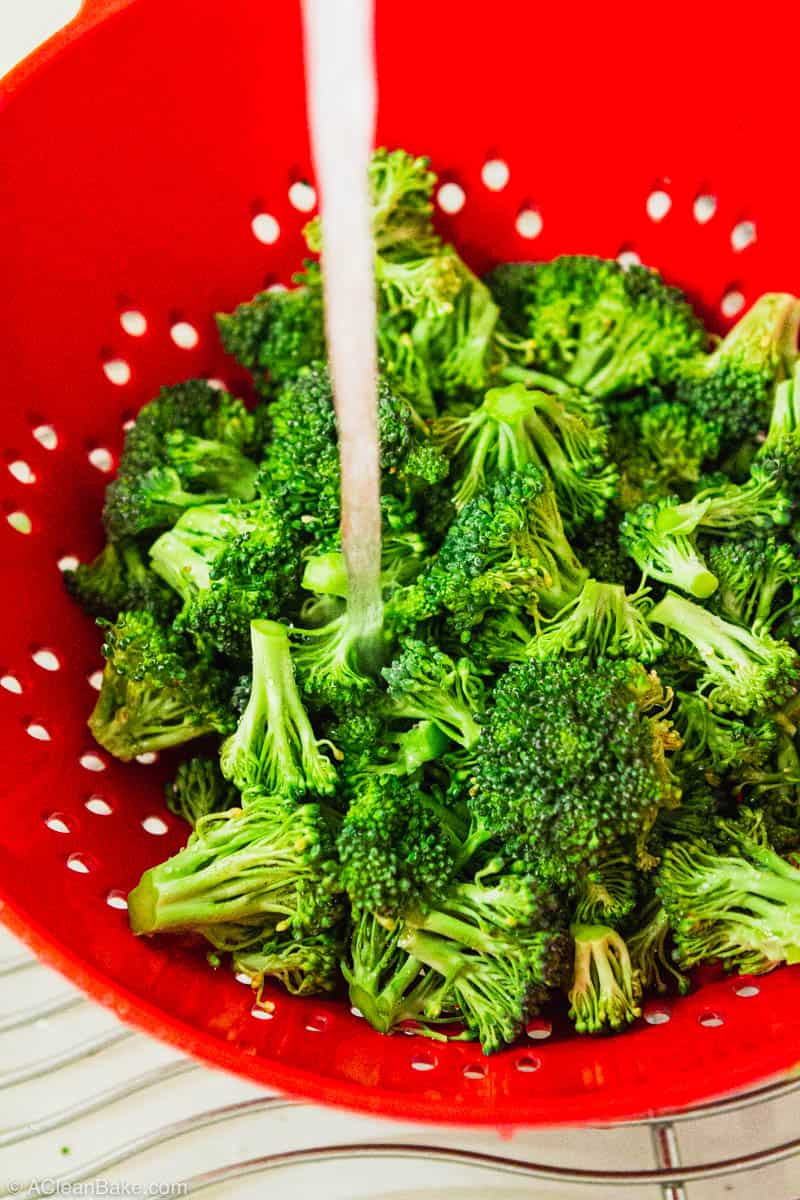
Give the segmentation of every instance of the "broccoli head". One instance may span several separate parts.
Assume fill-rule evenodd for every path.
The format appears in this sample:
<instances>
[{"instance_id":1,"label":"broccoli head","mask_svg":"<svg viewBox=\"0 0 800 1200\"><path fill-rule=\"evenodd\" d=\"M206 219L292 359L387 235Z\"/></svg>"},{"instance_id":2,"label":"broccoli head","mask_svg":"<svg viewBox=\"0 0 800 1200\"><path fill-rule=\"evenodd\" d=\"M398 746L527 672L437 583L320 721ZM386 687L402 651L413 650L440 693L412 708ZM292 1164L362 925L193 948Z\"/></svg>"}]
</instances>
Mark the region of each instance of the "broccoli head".
<instances>
[{"instance_id":1,"label":"broccoli head","mask_svg":"<svg viewBox=\"0 0 800 1200\"><path fill-rule=\"evenodd\" d=\"M656 676L630 660L599 660L594 667L580 659L558 658L513 665L497 684L483 727L469 801L474 818L500 836L543 877L561 885L571 883L588 869L622 853L633 857L642 866L653 865L645 843L660 808L676 804L680 792L667 764L666 751L676 748L680 740L664 717L669 701Z\"/></svg>"},{"instance_id":2,"label":"broccoli head","mask_svg":"<svg viewBox=\"0 0 800 1200\"><path fill-rule=\"evenodd\" d=\"M277 933L289 931L299 936L332 928L341 916L340 889L335 855L335 835L330 814L315 803L296 804L272 797L253 796L243 807L201 817L185 848L163 863L147 870L127 899L131 927L136 934L182 931L205 933L221 926L254 925L253 936L268 925Z\"/></svg>"},{"instance_id":3,"label":"broccoli head","mask_svg":"<svg viewBox=\"0 0 800 1200\"><path fill-rule=\"evenodd\" d=\"M402 643L399 655L382 673L387 685L389 700L388 712L394 717L415 720L431 720L449 738L468 750L476 744L481 732L477 719L482 707L484 691L482 682L470 661L465 657L454 660L429 642L408 638Z\"/></svg>"},{"instance_id":4,"label":"broccoli head","mask_svg":"<svg viewBox=\"0 0 800 1200\"><path fill-rule=\"evenodd\" d=\"M177 599L156 574L150 570L137 544L131 540L118 543L109 542L92 561L63 572L64 583L69 594L92 616L115 620L121 611L149 611L158 619L167 620L173 616L177 608Z\"/></svg>"},{"instance_id":5,"label":"broccoli head","mask_svg":"<svg viewBox=\"0 0 800 1200\"><path fill-rule=\"evenodd\" d=\"M717 579L709 569L690 534L679 528L671 528L666 533L662 527L663 514L677 511L667 502L641 504L635 511L626 514L620 528L621 544L638 565L644 576L678 587L694 596L706 599L717 588Z\"/></svg>"},{"instance_id":6,"label":"broccoli head","mask_svg":"<svg viewBox=\"0 0 800 1200\"><path fill-rule=\"evenodd\" d=\"M323 746L332 749L329 744L316 738L296 684L286 627L275 621L257 620L251 623L252 677L250 697L236 729L221 747L221 771L242 792L254 789L272 796L283 795L294 797L307 793L320 796L331 794L335 790L336 772L333 763L323 752Z\"/></svg>"},{"instance_id":7,"label":"broccoli head","mask_svg":"<svg viewBox=\"0 0 800 1200\"><path fill-rule=\"evenodd\" d=\"M648 665L661 654L662 644L647 621L648 598L646 590L630 597L621 585L588 578L577 598L552 617L541 620L541 629L530 642L527 653L532 657L547 658L566 653L577 654L592 661L601 658L635 658Z\"/></svg>"},{"instance_id":8,"label":"broccoli head","mask_svg":"<svg viewBox=\"0 0 800 1200\"><path fill-rule=\"evenodd\" d=\"M118 759L128 761L139 755L173 747L212 732L227 733L233 725L227 703L230 680L225 672L215 669L208 655L198 651L175 630L160 626L149 612L121 613L115 624L105 622L104 654L106 661L100 692L88 723L97 742Z\"/></svg>"},{"instance_id":9,"label":"broccoli head","mask_svg":"<svg viewBox=\"0 0 800 1200\"><path fill-rule=\"evenodd\" d=\"M232 966L237 975L250 976L252 987L257 990L257 1004L262 1003L264 982L269 978L276 979L291 995L306 996L334 992L340 980L339 967L343 946L338 930L326 930L320 933L298 936L289 931L277 933L270 929L251 945L234 952Z\"/></svg>"}]
</instances>

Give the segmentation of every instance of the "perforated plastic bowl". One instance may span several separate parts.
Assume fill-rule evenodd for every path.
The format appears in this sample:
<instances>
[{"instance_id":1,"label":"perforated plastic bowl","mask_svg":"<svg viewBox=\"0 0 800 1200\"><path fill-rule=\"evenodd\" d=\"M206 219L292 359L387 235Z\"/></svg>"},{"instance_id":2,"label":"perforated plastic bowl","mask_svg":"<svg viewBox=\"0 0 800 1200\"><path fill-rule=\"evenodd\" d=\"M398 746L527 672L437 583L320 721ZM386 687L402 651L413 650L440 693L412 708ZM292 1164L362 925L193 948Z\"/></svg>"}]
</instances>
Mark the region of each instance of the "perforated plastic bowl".
<instances>
[{"instance_id":1,"label":"perforated plastic bowl","mask_svg":"<svg viewBox=\"0 0 800 1200\"><path fill-rule=\"evenodd\" d=\"M305 126L299 11L295 0L91 0L76 21L0 84L0 323L1 385L0 540L0 912L42 956L121 1016L197 1055L250 1077L325 1101L408 1118L507 1125L616 1119L676 1108L792 1067L800 1057L800 976L795 968L746 982L714 977L687 999L655 1002L632 1031L612 1039L579 1039L540 1020L524 1044L485 1060L474 1046L378 1037L340 1001L298 1001L276 992L274 1014L254 1013L250 990L173 940L137 941L128 931L123 898L142 870L179 847L186 831L161 805L166 763L120 765L93 746L85 725L100 662L97 632L63 595L59 568L100 548L102 493L119 451L125 422L163 383L202 374L238 387L240 374L217 347L212 317L269 282L286 282L302 256L301 228L314 201ZM378 0L380 142L430 154L442 177L442 223L478 269L495 261L575 251L635 255L686 287L720 330L763 289L800 289L793 155L798 5L773 4L767 21L738 26L730 4L673 2L644 16L640 4L549 6L499 2L489 8L445 0Z\"/></svg>"}]
</instances>

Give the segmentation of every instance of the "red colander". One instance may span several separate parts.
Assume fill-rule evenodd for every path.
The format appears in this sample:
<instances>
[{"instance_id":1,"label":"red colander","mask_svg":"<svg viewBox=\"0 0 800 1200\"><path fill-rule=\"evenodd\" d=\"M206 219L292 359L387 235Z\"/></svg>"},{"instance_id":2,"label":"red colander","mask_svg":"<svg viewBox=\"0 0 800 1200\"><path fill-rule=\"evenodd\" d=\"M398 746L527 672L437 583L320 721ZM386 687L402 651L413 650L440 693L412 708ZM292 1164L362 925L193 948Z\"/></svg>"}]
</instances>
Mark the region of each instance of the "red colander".
<instances>
[{"instance_id":1,"label":"red colander","mask_svg":"<svg viewBox=\"0 0 800 1200\"><path fill-rule=\"evenodd\" d=\"M795 967L755 979L708 978L686 999L653 1000L629 1033L605 1039L576 1038L557 1016L535 1022L523 1044L487 1059L471 1044L435 1044L416 1037L379 1037L340 1000L297 1000L276 990L271 1017L254 1007L251 990L177 940L135 940L128 930L124 898L143 870L179 848L187 830L161 803L168 762L119 764L94 746L85 726L100 663L98 632L64 595L59 570L100 549L102 495L119 453L125 424L160 385L196 375L223 380L234 392L247 385L217 344L212 316L273 282L287 282L303 255L301 229L315 203L306 131L299 0L88 0L76 20L0 83L0 506L0 916L41 955L118 1015L204 1059L270 1085L330 1103L410 1119L509 1126L623 1119L673 1110L792 1068L800 1056L800 975ZM720 331L763 290L800 290L794 152L799 6L787 0L745 20L725 1L549 5L501 0L490 6L455 0L377 0L379 143L429 154L440 175L441 226L478 270L503 260L581 251L642 260L688 290Z\"/></svg>"}]
</instances>

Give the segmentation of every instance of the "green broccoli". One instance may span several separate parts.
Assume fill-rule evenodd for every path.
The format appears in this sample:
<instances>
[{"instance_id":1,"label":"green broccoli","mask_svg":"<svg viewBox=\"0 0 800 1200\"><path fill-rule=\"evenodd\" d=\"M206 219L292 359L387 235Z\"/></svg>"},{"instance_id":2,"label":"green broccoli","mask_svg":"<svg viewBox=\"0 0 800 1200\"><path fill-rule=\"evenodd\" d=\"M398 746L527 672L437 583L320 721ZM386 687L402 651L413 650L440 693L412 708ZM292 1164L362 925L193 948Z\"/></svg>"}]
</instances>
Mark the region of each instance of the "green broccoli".
<instances>
[{"instance_id":1,"label":"green broccoli","mask_svg":"<svg viewBox=\"0 0 800 1200\"><path fill-rule=\"evenodd\" d=\"M291 995L304 996L330 993L336 990L340 979L339 965L342 953L342 940L336 929L299 936L287 931L276 933L271 928L251 945L234 953L232 965L236 974L250 976L252 985L257 991L257 1004L263 1003L263 990L265 979L276 978Z\"/></svg>"},{"instance_id":2,"label":"green broccoli","mask_svg":"<svg viewBox=\"0 0 800 1200\"><path fill-rule=\"evenodd\" d=\"M92 616L115 620L121 611L148 611L160 620L168 620L174 615L177 605L176 597L149 568L137 544L131 540L118 543L109 542L92 561L63 572L64 583L69 594Z\"/></svg>"},{"instance_id":3,"label":"green broccoli","mask_svg":"<svg viewBox=\"0 0 800 1200\"><path fill-rule=\"evenodd\" d=\"M307 793L324 796L335 790L336 770L330 759L322 752L323 748L333 749L329 744L316 738L296 685L286 626L274 621L256 620L251 623L252 682L249 700L235 731L221 747L221 771L241 791L258 790L270 795L298 796Z\"/></svg>"},{"instance_id":4,"label":"green broccoli","mask_svg":"<svg viewBox=\"0 0 800 1200\"><path fill-rule=\"evenodd\" d=\"M609 926L577 924L571 928L575 946L575 961L573 979L568 994L571 1018L578 1033L597 1033L620 1029L641 1015L640 1001L642 992L641 980L637 970L633 967L628 949L622 937Z\"/></svg>"},{"instance_id":5,"label":"green broccoli","mask_svg":"<svg viewBox=\"0 0 800 1200\"><path fill-rule=\"evenodd\" d=\"M233 923L254 925L254 936L269 923L276 934L287 930L299 936L332 928L341 916L340 891L335 853L335 835L331 814L315 803L295 804L281 799L254 795L242 807L207 815L199 821L185 848L163 863L147 870L127 900L132 931L137 934L182 931L202 932Z\"/></svg>"},{"instance_id":6,"label":"green broccoli","mask_svg":"<svg viewBox=\"0 0 800 1200\"><path fill-rule=\"evenodd\" d=\"M645 844L659 809L677 804L680 792L667 764L666 752L678 747L679 739L663 715L669 702L656 676L630 660L599 660L595 666L571 657L514 664L496 685L483 728L469 800L472 817L503 840L510 850L529 861L541 878L560 884L573 883L582 873L623 852L644 867L653 865Z\"/></svg>"},{"instance_id":7,"label":"green broccoli","mask_svg":"<svg viewBox=\"0 0 800 1200\"><path fill-rule=\"evenodd\" d=\"M197 651L179 633L158 624L151 613L142 612L121 613L115 624L105 622L104 654L106 661L100 692L88 723L97 742L118 759L128 761L139 755L176 746L211 732L226 733L234 725L226 701L231 682L225 672L215 669L208 655Z\"/></svg>"},{"instance_id":8,"label":"green broccoli","mask_svg":"<svg viewBox=\"0 0 800 1200\"><path fill-rule=\"evenodd\" d=\"M531 338L536 348L535 368L601 399L651 384L664 385L673 381L685 362L698 355L705 344L705 331L681 292L666 286L656 273L639 265L624 270L618 263L588 256L568 255L540 264L511 264L497 269L487 282L501 304L504 319L513 329Z\"/></svg>"},{"instance_id":9,"label":"green broccoli","mask_svg":"<svg viewBox=\"0 0 800 1200\"><path fill-rule=\"evenodd\" d=\"M764 721L754 726L738 718L717 712L711 702L704 695L678 691L674 721L682 740L680 755L681 764L717 777L723 776L733 768L760 765L770 756L775 744L776 728L772 722Z\"/></svg>"},{"instance_id":10,"label":"green broccoli","mask_svg":"<svg viewBox=\"0 0 800 1200\"><path fill-rule=\"evenodd\" d=\"M590 925L612 921L616 924L631 912L637 900L637 874L634 865L629 857L621 854L601 862L581 876L576 892L574 904L574 921L582 925Z\"/></svg>"},{"instance_id":11,"label":"green broccoli","mask_svg":"<svg viewBox=\"0 0 800 1200\"><path fill-rule=\"evenodd\" d=\"M666 531L660 527L662 514L676 510L663 504L646 503L625 515L620 528L620 538L623 547L635 561L645 576L678 587L699 598L708 598L717 587L717 579L709 569L690 534L684 532L679 528Z\"/></svg>"},{"instance_id":12,"label":"green broccoli","mask_svg":"<svg viewBox=\"0 0 800 1200\"><path fill-rule=\"evenodd\" d=\"M235 806L238 801L238 792L221 774L218 758L196 757L184 761L179 765L175 777L166 785L165 792L167 807L194 828L199 819L212 812L223 812Z\"/></svg>"},{"instance_id":13,"label":"green broccoli","mask_svg":"<svg viewBox=\"0 0 800 1200\"><path fill-rule=\"evenodd\" d=\"M751 975L767 971L781 962L800 962L800 871L779 856L768 844L763 815L744 809L736 821L719 821L710 838L699 837L694 843L675 843L666 848L658 875L658 892L673 928L679 963L686 969L700 962L719 958L727 968Z\"/></svg>"},{"instance_id":14,"label":"green broccoli","mask_svg":"<svg viewBox=\"0 0 800 1200\"><path fill-rule=\"evenodd\" d=\"M798 330L800 326L800 300L789 294L764 294L710 354L695 356L683 364L677 379L677 398L687 405L692 413L720 429L723 442L731 444L756 435L765 428L768 421L776 382L792 373L798 354Z\"/></svg>"},{"instance_id":15,"label":"green broccoli","mask_svg":"<svg viewBox=\"0 0 800 1200\"><path fill-rule=\"evenodd\" d=\"M633 970L639 977L645 991L666 992L669 977L682 995L689 991L689 980L675 965L668 943L671 935L669 917L658 899L654 898L637 916L636 929L627 936L627 945Z\"/></svg>"},{"instance_id":16,"label":"green broccoli","mask_svg":"<svg viewBox=\"0 0 800 1200\"><path fill-rule=\"evenodd\" d=\"M382 673L387 685L389 700L388 713L394 717L415 720L429 720L436 724L446 736L467 750L474 747L481 733L477 719L483 704L483 684L470 661L465 656L455 661L432 644L408 637L402 642L399 655Z\"/></svg>"},{"instance_id":17,"label":"green broccoli","mask_svg":"<svg viewBox=\"0 0 800 1200\"><path fill-rule=\"evenodd\" d=\"M545 392L526 389L522 384L514 383L487 391L482 405L463 416L445 414L432 424L434 440L452 455L459 475L452 499L459 509L497 476L531 463L544 468L550 476L568 528L602 518L616 485L616 469L606 461L606 430L598 412L590 403L557 399Z\"/></svg>"},{"instance_id":18,"label":"green broccoli","mask_svg":"<svg viewBox=\"0 0 800 1200\"><path fill-rule=\"evenodd\" d=\"M533 657L546 658L565 653L577 654L594 661L598 658L635 658L647 664L651 663L661 654L662 644L647 621L648 592L642 591L630 597L620 584L605 583L588 578L577 598L553 617L542 619L540 630L530 642L527 653Z\"/></svg>"},{"instance_id":19,"label":"green broccoli","mask_svg":"<svg viewBox=\"0 0 800 1200\"><path fill-rule=\"evenodd\" d=\"M800 683L797 654L788 643L775 640L767 634L756 635L750 630L728 622L673 592L669 592L649 613L649 621L673 631L685 639L695 648L703 663L703 670L697 685L698 694L706 694L713 705L738 714L757 713L779 707L795 693Z\"/></svg>"},{"instance_id":20,"label":"green broccoli","mask_svg":"<svg viewBox=\"0 0 800 1200\"><path fill-rule=\"evenodd\" d=\"M722 616L751 628L755 634L770 633L800 602L800 558L794 548L770 536L710 542L705 553L710 568L719 579L719 589L715 595L713 607Z\"/></svg>"}]
</instances>

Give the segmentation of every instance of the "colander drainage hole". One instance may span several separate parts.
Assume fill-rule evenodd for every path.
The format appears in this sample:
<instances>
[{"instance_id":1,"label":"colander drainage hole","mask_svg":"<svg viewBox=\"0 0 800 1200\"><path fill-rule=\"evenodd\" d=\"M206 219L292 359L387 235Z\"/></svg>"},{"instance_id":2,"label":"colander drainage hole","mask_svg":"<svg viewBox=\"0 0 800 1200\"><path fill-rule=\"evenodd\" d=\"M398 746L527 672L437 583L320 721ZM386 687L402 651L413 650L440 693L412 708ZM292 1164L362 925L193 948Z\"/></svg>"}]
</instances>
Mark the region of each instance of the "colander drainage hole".
<instances>
[{"instance_id":1,"label":"colander drainage hole","mask_svg":"<svg viewBox=\"0 0 800 1200\"><path fill-rule=\"evenodd\" d=\"M746 220L738 223L732 230L730 239L732 248L736 252L740 252L752 245L757 239L757 232L755 224L752 221Z\"/></svg>"},{"instance_id":2,"label":"colander drainage hole","mask_svg":"<svg viewBox=\"0 0 800 1200\"><path fill-rule=\"evenodd\" d=\"M508 184L510 177L510 170L507 163L500 159L490 159L485 162L481 171L481 178L484 185L488 190L497 192L503 190Z\"/></svg>"},{"instance_id":3,"label":"colander drainage hole","mask_svg":"<svg viewBox=\"0 0 800 1200\"><path fill-rule=\"evenodd\" d=\"M737 997L744 998L751 998L760 994L760 987L756 984L749 981L745 982L743 981L738 983L734 987L734 992Z\"/></svg>"},{"instance_id":4,"label":"colander drainage hole","mask_svg":"<svg viewBox=\"0 0 800 1200\"><path fill-rule=\"evenodd\" d=\"M107 800L97 794L93 794L85 800L85 808L94 815L105 816L111 815L112 811L112 807Z\"/></svg>"},{"instance_id":5,"label":"colander drainage hole","mask_svg":"<svg viewBox=\"0 0 800 1200\"><path fill-rule=\"evenodd\" d=\"M298 211L305 213L311 212L315 207L317 200L316 192L313 186L305 181L296 181L289 186L288 194L288 198L291 205Z\"/></svg>"},{"instance_id":6,"label":"colander drainage hole","mask_svg":"<svg viewBox=\"0 0 800 1200\"><path fill-rule=\"evenodd\" d=\"M89 684L94 690L99 691L102 685L103 677L103 669L97 669L90 673L87 678Z\"/></svg>"},{"instance_id":7,"label":"colander drainage hole","mask_svg":"<svg viewBox=\"0 0 800 1200\"><path fill-rule=\"evenodd\" d=\"M51 740L51 735L45 726L38 722L32 722L26 725L26 733L33 739L42 742L47 742Z\"/></svg>"},{"instance_id":8,"label":"colander drainage hole","mask_svg":"<svg viewBox=\"0 0 800 1200\"><path fill-rule=\"evenodd\" d=\"M31 485L35 483L37 478L31 467L25 460L19 459L15 459L8 464L8 470L11 475L16 481L25 485Z\"/></svg>"},{"instance_id":9,"label":"colander drainage hole","mask_svg":"<svg viewBox=\"0 0 800 1200\"><path fill-rule=\"evenodd\" d=\"M729 318L734 318L741 312L745 305L745 298L741 291L737 289L730 289L723 297L720 304L720 309L724 317Z\"/></svg>"},{"instance_id":10,"label":"colander drainage hole","mask_svg":"<svg viewBox=\"0 0 800 1200\"><path fill-rule=\"evenodd\" d=\"M113 358L102 362L102 369L109 382L116 386L124 386L130 381L132 372L129 364L124 360L120 358Z\"/></svg>"},{"instance_id":11,"label":"colander drainage hole","mask_svg":"<svg viewBox=\"0 0 800 1200\"><path fill-rule=\"evenodd\" d=\"M515 229L519 236L527 240L531 240L536 238L541 234L543 227L543 220L540 213L535 208L525 208L518 213L515 223Z\"/></svg>"},{"instance_id":12,"label":"colander drainage hole","mask_svg":"<svg viewBox=\"0 0 800 1200\"><path fill-rule=\"evenodd\" d=\"M6 519L8 524L16 531L24 535L29 535L32 531L32 522L30 516L22 510L15 510L7 514Z\"/></svg>"},{"instance_id":13,"label":"colander drainage hole","mask_svg":"<svg viewBox=\"0 0 800 1200\"><path fill-rule=\"evenodd\" d=\"M437 202L442 211L448 214L458 213L464 207L466 200L466 195L463 189L457 182L444 182L439 188L437 194Z\"/></svg>"},{"instance_id":14,"label":"colander drainage hole","mask_svg":"<svg viewBox=\"0 0 800 1200\"><path fill-rule=\"evenodd\" d=\"M44 448L51 451L56 449L58 445L58 437L55 428L50 424L46 423L35 426L32 431L33 438Z\"/></svg>"},{"instance_id":15,"label":"colander drainage hole","mask_svg":"<svg viewBox=\"0 0 800 1200\"><path fill-rule=\"evenodd\" d=\"M82 754L79 760L81 766L86 770L92 772L101 772L106 770L107 763L96 754L92 752Z\"/></svg>"},{"instance_id":16,"label":"colander drainage hole","mask_svg":"<svg viewBox=\"0 0 800 1200\"><path fill-rule=\"evenodd\" d=\"M306 1023L305 1027L306 1031L313 1033L324 1033L328 1027L328 1018L323 1014L319 1014L314 1016Z\"/></svg>"},{"instance_id":17,"label":"colander drainage hole","mask_svg":"<svg viewBox=\"0 0 800 1200\"><path fill-rule=\"evenodd\" d=\"M697 1022L704 1028L717 1028L724 1025L724 1018L719 1013L712 1011L702 1013Z\"/></svg>"},{"instance_id":18,"label":"colander drainage hole","mask_svg":"<svg viewBox=\"0 0 800 1200\"><path fill-rule=\"evenodd\" d=\"M34 663L42 669L49 672L54 672L60 669L60 661L57 656L52 650L42 648L34 651L31 656Z\"/></svg>"},{"instance_id":19,"label":"colander drainage hole","mask_svg":"<svg viewBox=\"0 0 800 1200\"><path fill-rule=\"evenodd\" d=\"M59 812L52 812L44 816L44 823L49 830L61 834L70 834L75 832L77 828L76 822L66 814Z\"/></svg>"},{"instance_id":20,"label":"colander drainage hole","mask_svg":"<svg viewBox=\"0 0 800 1200\"><path fill-rule=\"evenodd\" d=\"M618 252L617 261L624 270L641 264L641 259L638 253L630 247L625 247Z\"/></svg>"},{"instance_id":21,"label":"colander drainage hole","mask_svg":"<svg viewBox=\"0 0 800 1200\"><path fill-rule=\"evenodd\" d=\"M250 1011L252 1017L258 1020L266 1021L274 1019L275 1013L275 1006L269 1001L263 1001L259 1004L255 1004Z\"/></svg>"},{"instance_id":22,"label":"colander drainage hole","mask_svg":"<svg viewBox=\"0 0 800 1200\"><path fill-rule=\"evenodd\" d=\"M517 1059L515 1066L516 1070L521 1073L533 1073L539 1070L541 1066L541 1060L532 1055L527 1055Z\"/></svg>"},{"instance_id":23,"label":"colander drainage hole","mask_svg":"<svg viewBox=\"0 0 800 1200\"><path fill-rule=\"evenodd\" d=\"M147 319L141 311L133 309L127 309L120 313L120 324L124 332L133 337L141 337L147 332Z\"/></svg>"},{"instance_id":24,"label":"colander drainage hole","mask_svg":"<svg viewBox=\"0 0 800 1200\"><path fill-rule=\"evenodd\" d=\"M200 339L198 330L188 321L182 320L174 323L170 329L170 336L173 342L178 348L188 350L194 349L199 343Z\"/></svg>"},{"instance_id":25,"label":"colander drainage hole","mask_svg":"<svg viewBox=\"0 0 800 1200\"><path fill-rule=\"evenodd\" d=\"M67 868L77 874L88 874L92 872L96 865L93 859L88 855L80 852L76 852L69 855L66 861Z\"/></svg>"},{"instance_id":26,"label":"colander drainage hole","mask_svg":"<svg viewBox=\"0 0 800 1200\"><path fill-rule=\"evenodd\" d=\"M430 1052L418 1052L411 1058L410 1063L412 1069L416 1071L425 1072L433 1070L438 1066L438 1060L436 1056Z\"/></svg>"},{"instance_id":27,"label":"colander drainage hole","mask_svg":"<svg viewBox=\"0 0 800 1200\"><path fill-rule=\"evenodd\" d=\"M662 189L655 189L648 197L646 203L646 209L648 217L654 222L658 223L664 219L669 212L672 206L672 199L670 195Z\"/></svg>"},{"instance_id":28,"label":"colander drainage hole","mask_svg":"<svg viewBox=\"0 0 800 1200\"><path fill-rule=\"evenodd\" d=\"M717 209L717 200L715 196L706 192L697 196L694 202L693 209L693 213L695 221L700 224L707 224L714 216Z\"/></svg>"},{"instance_id":29,"label":"colander drainage hole","mask_svg":"<svg viewBox=\"0 0 800 1200\"><path fill-rule=\"evenodd\" d=\"M168 831L168 824L159 816L155 815L151 815L146 817L141 821L141 825L145 832L154 836L164 836Z\"/></svg>"},{"instance_id":30,"label":"colander drainage hole","mask_svg":"<svg viewBox=\"0 0 800 1200\"><path fill-rule=\"evenodd\" d=\"M112 454L106 447L97 447L90 450L87 455L89 463L96 469L102 473L109 473L112 469L114 464Z\"/></svg>"},{"instance_id":31,"label":"colander drainage hole","mask_svg":"<svg viewBox=\"0 0 800 1200\"><path fill-rule=\"evenodd\" d=\"M127 895L120 889L111 889L106 896L106 904L113 909L122 911L127 909Z\"/></svg>"},{"instance_id":32,"label":"colander drainage hole","mask_svg":"<svg viewBox=\"0 0 800 1200\"><path fill-rule=\"evenodd\" d=\"M275 243L280 236L280 226L275 217L267 213L259 213L252 218L251 224L251 228L256 240L265 245L271 245Z\"/></svg>"},{"instance_id":33,"label":"colander drainage hole","mask_svg":"<svg viewBox=\"0 0 800 1200\"><path fill-rule=\"evenodd\" d=\"M525 1029L528 1037L533 1040L544 1040L549 1038L552 1033L552 1026L550 1022L542 1018L537 1018L529 1022Z\"/></svg>"},{"instance_id":34,"label":"colander drainage hole","mask_svg":"<svg viewBox=\"0 0 800 1200\"><path fill-rule=\"evenodd\" d=\"M481 1063L468 1063L463 1069L463 1075L465 1079L472 1080L482 1079L486 1077L486 1069Z\"/></svg>"},{"instance_id":35,"label":"colander drainage hole","mask_svg":"<svg viewBox=\"0 0 800 1200\"><path fill-rule=\"evenodd\" d=\"M671 1018L670 1012L664 1008L654 1007L645 1011L643 1015L645 1022L651 1025L660 1025L668 1023Z\"/></svg>"},{"instance_id":36,"label":"colander drainage hole","mask_svg":"<svg viewBox=\"0 0 800 1200\"><path fill-rule=\"evenodd\" d=\"M0 677L0 687L11 694L16 695L22 694L23 690L22 685L15 675L5 674Z\"/></svg>"},{"instance_id":37,"label":"colander drainage hole","mask_svg":"<svg viewBox=\"0 0 800 1200\"><path fill-rule=\"evenodd\" d=\"M57 561L57 567L62 572L75 570L80 565L80 561L76 555L68 554L60 557Z\"/></svg>"}]
</instances>

